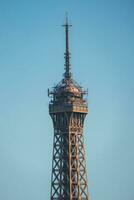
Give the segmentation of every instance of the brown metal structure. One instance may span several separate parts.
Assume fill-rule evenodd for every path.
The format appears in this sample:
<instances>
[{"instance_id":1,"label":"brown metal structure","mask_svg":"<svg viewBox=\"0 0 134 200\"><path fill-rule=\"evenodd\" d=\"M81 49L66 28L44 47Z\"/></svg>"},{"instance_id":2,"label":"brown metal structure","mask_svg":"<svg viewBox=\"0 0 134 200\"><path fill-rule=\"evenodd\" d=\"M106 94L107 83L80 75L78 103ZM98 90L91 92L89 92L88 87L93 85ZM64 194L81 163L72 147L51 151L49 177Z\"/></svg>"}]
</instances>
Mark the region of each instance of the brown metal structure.
<instances>
[{"instance_id":1,"label":"brown metal structure","mask_svg":"<svg viewBox=\"0 0 134 200\"><path fill-rule=\"evenodd\" d=\"M70 70L70 63L69 40L69 36L68 32L71 25L68 24L68 20L66 18L65 28L66 40L65 63L65 71L64 76L61 82L54 87L51 92L48 89L48 94L51 99L49 105L49 113L53 121L54 130L53 151L52 166L51 189L51 200L89 200L86 170L86 165L84 143L83 130L84 120L88 111L87 102L85 99L86 91L83 90L81 86L76 83L73 79Z\"/></svg>"}]
</instances>

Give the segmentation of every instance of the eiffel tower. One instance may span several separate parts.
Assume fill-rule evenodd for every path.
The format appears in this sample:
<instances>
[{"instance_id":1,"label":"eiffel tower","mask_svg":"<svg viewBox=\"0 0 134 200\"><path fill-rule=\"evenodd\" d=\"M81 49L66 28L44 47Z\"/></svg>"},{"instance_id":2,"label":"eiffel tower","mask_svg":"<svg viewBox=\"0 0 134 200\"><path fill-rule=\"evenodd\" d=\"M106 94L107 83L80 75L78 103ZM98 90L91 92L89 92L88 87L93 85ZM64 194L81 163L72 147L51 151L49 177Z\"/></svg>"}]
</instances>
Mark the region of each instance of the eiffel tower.
<instances>
[{"instance_id":1,"label":"eiffel tower","mask_svg":"<svg viewBox=\"0 0 134 200\"><path fill-rule=\"evenodd\" d=\"M71 67L70 63L69 40L69 28L72 26L68 23L68 19L66 16L66 21L64 25L65 31L66 45L66 49L64 54L65 62L65 71L62 79L52 90L48 90L48 96L50 97L49 108L49 113L52 119L53 123L54 130L53 149L52 166L51 187L51 200L89 200L87 179L86 168L85 151L84 144L84 137L83 130L84 120L88 112L87 102L85 98L87 92L72 78Z\"/></svg>"}]
</instances>

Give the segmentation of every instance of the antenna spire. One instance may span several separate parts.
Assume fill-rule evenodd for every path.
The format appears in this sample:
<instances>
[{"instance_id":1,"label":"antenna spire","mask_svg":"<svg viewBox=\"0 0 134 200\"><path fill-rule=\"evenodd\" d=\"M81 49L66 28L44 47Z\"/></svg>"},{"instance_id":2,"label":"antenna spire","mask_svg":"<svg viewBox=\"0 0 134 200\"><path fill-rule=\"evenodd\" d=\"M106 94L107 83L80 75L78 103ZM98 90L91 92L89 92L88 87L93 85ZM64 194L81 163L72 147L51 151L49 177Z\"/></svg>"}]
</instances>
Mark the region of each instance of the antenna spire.
<instances>
[{"instance_id":1,"label":"antenna spire","mask_svg":"<svg viewBox=\"0 0 134 200\"><path fill-rule=\"evenodd\" d=\"M66 11L66 21L64 25L63 25L65 28L66 44L66 49L64 55L65 55L64 59L65 57L65 75L64 73L65 78L70 79L71 78L70 67L71 66L70 63L70 59L69 44L69 29L72 25L71 26L68 22L68 14Z\"/></svg>"}]
</instances>

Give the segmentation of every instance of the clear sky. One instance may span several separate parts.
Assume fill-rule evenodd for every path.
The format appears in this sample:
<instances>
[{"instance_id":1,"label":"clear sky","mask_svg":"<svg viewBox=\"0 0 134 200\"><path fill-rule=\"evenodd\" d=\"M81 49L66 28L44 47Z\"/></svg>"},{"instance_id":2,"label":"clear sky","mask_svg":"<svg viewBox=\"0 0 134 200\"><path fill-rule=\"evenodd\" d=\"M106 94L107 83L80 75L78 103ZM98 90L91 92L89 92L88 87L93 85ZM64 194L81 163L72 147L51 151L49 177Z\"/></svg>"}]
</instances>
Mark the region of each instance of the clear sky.
<instances>
[{"instance_id":1,"label":"clear sky","mask_svg":"<svg viewBox=\"0 0 134 200\"><path fill-rule=\"evenodd\" d=\"M134 91L134 0L21 0L0 0L0 200L46 200L50 198L50 184L52 152L53 131L52 122L48 113L48 105L47 88L51 88L54 84L61 80L64 69L64 29L60 26L64 23L65 13L68 10L70 21L73 25L70 35L70 45L72 56L71 61L72 65L73 77L86 88L89 90L88 100L89 104L89 113L85 122L85 139L89 188L91 200L134 200Z\"/></svg>"}]
</instances>

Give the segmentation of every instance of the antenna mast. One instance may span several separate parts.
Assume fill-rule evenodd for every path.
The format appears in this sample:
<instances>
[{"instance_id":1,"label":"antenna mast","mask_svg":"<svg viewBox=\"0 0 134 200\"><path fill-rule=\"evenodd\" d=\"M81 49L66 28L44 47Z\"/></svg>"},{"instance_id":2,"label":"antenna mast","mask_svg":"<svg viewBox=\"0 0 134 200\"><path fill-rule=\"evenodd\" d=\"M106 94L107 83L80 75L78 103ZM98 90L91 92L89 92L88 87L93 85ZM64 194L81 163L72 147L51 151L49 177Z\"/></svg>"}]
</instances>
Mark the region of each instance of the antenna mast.
<instances>
[{"instance_id":1,"label":"antenna mast","mask_svg":"<svg viewBox=\"0 0 134 200\"><path fill-rule=\"evenodd\" d=\"M68 24L68 16L66 12L66 21L64 25L63 25L65 28L66 44L66 49L64 55L65 55L64 59L65 57L65 71L64 75L66 79L70 79L71 77L70 68L71 64L70 63L70 59L69 44L69 28L73 25Z\"/></svg>"}]
</instances>

